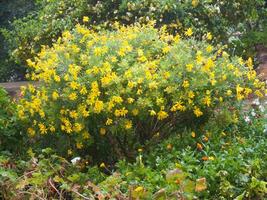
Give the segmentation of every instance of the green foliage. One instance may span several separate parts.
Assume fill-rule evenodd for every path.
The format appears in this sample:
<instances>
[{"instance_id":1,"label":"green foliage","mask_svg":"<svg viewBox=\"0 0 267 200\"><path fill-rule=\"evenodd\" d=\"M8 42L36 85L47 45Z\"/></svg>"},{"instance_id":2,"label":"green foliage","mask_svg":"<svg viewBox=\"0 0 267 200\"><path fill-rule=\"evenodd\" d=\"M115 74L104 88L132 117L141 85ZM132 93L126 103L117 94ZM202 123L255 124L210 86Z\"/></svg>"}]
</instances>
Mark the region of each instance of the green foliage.
<instances>
[{"instance_id":1,"label":"green foliage","mask_svg":"<svg viewBox=\"0 0 267 200\"><path fill-rule=\"evenodd\" d=\"M17 110L17 106L9 97L7 93L4 89L0 88L0 150L5 150L18 151L20 148L21 135L19 129L20 127L18 123L17 125L17 119L16 114Z\"/></svg>"},{"instance_id":2,"label":"green foliage","mask_svg":"<svg viewBox=\"0 0 267 200\"><path fill-rule=\"evenodd\" d=\"M6 29L12 31L11 25L12 27L11 22L15 20L26 16L29 12L33 11L34 7L33 4L34 6L33 0L10 0L6 1L2 1L0 7L0 29L3 29L2 33L0 30L0 41L1 45L0 52L0 82L7 81L11 79L19 79L17 80L23 79L25 72L25 68L22 67L16 63L11 59L10 58L10 54L14 46L10 46L14 41L8 39L4 36L6 31L4 31L5 28Z\"/></svg>"}]
</instances>

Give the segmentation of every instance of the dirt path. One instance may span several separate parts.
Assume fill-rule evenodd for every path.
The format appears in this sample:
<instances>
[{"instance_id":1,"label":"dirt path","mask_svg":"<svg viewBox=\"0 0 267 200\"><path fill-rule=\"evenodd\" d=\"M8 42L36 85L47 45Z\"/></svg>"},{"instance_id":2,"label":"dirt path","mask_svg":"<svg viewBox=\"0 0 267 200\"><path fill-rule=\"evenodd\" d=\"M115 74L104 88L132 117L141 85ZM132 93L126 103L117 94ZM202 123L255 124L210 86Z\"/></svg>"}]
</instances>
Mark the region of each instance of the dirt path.
<instances>
[{"instance_id":1,"label":"dirt path","mask_svg":"<svg viewBox=\"0 0 267 200\"><path fill-rule=\"evenodd\" d=\"M2 87L8 92L11 97L13 97L17 98L19 95L21 86L26 86L30 84L37 85L37 82L30 82L26 81L22 81L20 82L14 82L0 83L0 87Z\"/></svg>"},{"instance_id":2,"label":"dirt path","mask_svg":"<svg viewBox=\"0 0 267 200\"><path fill-rule=\"evenodd\" d=\"M257 58L259 62L259 65L256 70L260 79L263 81L266 81L267 79L267 47L266 47L262 45L258 45L256 46L257 54Z\"/></svg>"}]
</instances>

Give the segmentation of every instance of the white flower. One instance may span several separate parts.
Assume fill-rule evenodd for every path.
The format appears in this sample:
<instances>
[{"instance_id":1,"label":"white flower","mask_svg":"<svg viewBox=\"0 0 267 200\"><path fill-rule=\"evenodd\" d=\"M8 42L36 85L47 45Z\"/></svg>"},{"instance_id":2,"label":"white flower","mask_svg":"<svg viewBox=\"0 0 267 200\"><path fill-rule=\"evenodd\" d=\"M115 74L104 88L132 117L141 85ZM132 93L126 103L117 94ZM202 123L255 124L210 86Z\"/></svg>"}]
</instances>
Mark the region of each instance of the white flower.
<instances>
[{"instance_id":1,"label":"white flower","mask_svg":"<svg viewBox=\"0 0 267 200\"><path fill-rule=\"evenodd\" d=\"M255 111L256 110L252 109L251 114L254 118L256 115Z\"/></svg>"},{"instance_id":2,"label":"white flower","mask_svg":"<svg viewBox=\"0 0 267 200\"><path fill-rule=\"evenodd\" d=\"M250 116L245 116L244 120L247 122L250 122L251 121L249 117Z\"/></svg>"},{"instance_id":3,"label":"white flower","mask_svg":"<svg viewBox=\"0 0 267 200\"><path fill-rule=\"evenodd\" d=\"M263 111L264 113L265 109L263 105L259 105L259 109L262 113Z\"/></svg>"},{"instance_id":4,"label":"white flower","mask_svg":"<svg viewBox=\"0 0 267 200\"><path fill-rule=\"evenodd\" d=\"M71 162L74 166L79 160L80 162L81 158L80 157L76 157L72 159Z\"/></svg>"},{"instance_id":5,"label":"white flower","mask_svg":"<svg viewBox=\"0 0 267 200\"><path fill-rule=\"evenodd\" d=\"M258 97L257 99L255 99L252 103L255 105L260 105L260 102Z\"/></svg>"}]
</instances>

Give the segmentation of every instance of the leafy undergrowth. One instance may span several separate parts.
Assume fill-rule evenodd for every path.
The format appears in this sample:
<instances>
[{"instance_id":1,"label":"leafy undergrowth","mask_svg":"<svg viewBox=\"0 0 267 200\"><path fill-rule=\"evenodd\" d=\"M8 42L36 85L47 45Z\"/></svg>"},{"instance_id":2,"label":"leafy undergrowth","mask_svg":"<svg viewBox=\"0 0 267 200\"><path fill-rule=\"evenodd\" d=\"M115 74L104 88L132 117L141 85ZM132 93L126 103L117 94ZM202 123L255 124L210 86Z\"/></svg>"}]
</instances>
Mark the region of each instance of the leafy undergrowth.
<instances>
[{"instance_id":1,"label":"leafy undergrowth","mask_svg":"<svg viewBox=\"0 0 267 200\"><path fill-rule=\"evenodd\" d=\"M87 161L77 157L69 161L54 154L52 149L44 149L40 155L36 155L29 149L30 161L17 160L9 158L10 155L1 156L0 163L0 175L2 198L9 199L89 199L238 199L265 199L267 194L267 164L266 133L262 130L263 126L258 125L262 123L262 119L255 119L255 127L245 123L245 121L241 122L238 128L242 133L237 133L235 128L214 137L210 136L208 140L201 135L197 131L185 130L183 134L177 134L165 140L157 146L149 149L139 149L139 154L134 163L120 160L115 167L104 163L93 167Z\"/></svg>"}]
</instances>

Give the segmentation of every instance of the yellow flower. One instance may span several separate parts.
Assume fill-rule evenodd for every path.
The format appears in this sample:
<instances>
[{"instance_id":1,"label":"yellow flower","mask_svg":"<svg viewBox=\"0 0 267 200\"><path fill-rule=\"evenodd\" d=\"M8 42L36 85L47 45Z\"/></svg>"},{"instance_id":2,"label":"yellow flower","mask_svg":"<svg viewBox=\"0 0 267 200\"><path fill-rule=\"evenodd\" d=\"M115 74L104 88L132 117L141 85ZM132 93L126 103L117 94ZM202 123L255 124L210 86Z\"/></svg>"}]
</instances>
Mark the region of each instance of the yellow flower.
<instances>
[{"instance_id":1,"label":"yellow flower","mask_svg":"<svg viewBox=\"0 0 267 200\"><path fill-rule=\"evenodd\" d=\"M211 45L208 45L206 49L206 50L208 53L212 52L213 48Z\"/></svg>"},{"instance_id":2,"label":"yellow flower","mask_svg":"<svg viewBox=\"0 0 267 200\"><path fill-rule=\"evenodd\" d=\"M84 139L89 139L90 138L90 134L86 131L82 133L83 140Z\"/></svg>"},{"instance_id":3,"label":"yellow flower","mask_svg":"<svg viewBox=\"0 0 267 200\"><path fill-rule=\"evenodd\" d=\"M139 112L139 110L137 109L133 109L133 111L132 112L134 116L137 116Z\"/></svg>"},{"instance_id":4,"label":"yellow flower","mask_svg":"<svg viewBox=\"0 0 267 200\"><path fill-rule=\"evenodd\" d=\"M104 109L104 105L103 101L96 100L98 101L95 102L94 111L95 113L99 113Z\"/></svg>"},{"instance_id":5,"label":"yellow flower","mask_svg":"<svg viewBox=\"0 0 267 200\"><path fill-rule=\"evenodd\" d=\"M103 161L100 165L100 168L106 168L106 166L104 162Z\"/></svg>"},{"instance_id":6,"label":"yellow flower","mask_svg":"<svg viewBox=\"0 0 267 200\"><path fill-rule=\"evenodd\" d=\"M81 142L77 142L76 145L77 149L82 149L83 148L83 144Z\"/></svg>"},{"instance_id":7,"label":"yellow flower","mask_svg":"<svg viewBox=\"0 0 267 200\"><path fill-rule=\"evenodd\" d=\"M190 85L188 80L184 80L182 85L184 88L188 88Z\"/></svg>"},{"instance_id":8,"label":"yellow flower","mask_svg":"<svg viewBox=\"0 0 267 200\"><path fill-rule=\"evenodd\" d=\"M46 134L47 133L47 129L45 125L41 123L39 123L38 126L41 134Z\"/></svg>"},{"instance_id":9,"label":"yellow flower","mask_svg":"<svg viewBox=\"0 0 267 200\"><path fill-rule=\"evenodd\" d=\"M175 103L171 109L172 112L174 112L178 110L179 111L185 111L186 109L186 108L183 104L182 106L183 102L179 101Z\"/></svg>"},{"instance_id":10,"label":"yellow flower","mask_svg":"<svg viewBox=\"0 0 267 200\"><path fill-rule=\"evenodd\" d=\"M252 70L253 68L253 61L251 57L249 57L246 63L248 67L248 68Z\"/></svg>"},{"instance_id":11,"label":"yellow flower","mask_svg":"<svg viewBox=\"0 0 267 200\"><path fill-rule=\"evenodd\" d=\"M153 110L150 110L149 112L151 116L155 116L156 114L157 113Z\"/></svg>"},{"instance_id":12,"label":"yellow flower","mask_svg":"<svg viewBox=\"0 0 267 200\"><path fill-rule=\"evenodd\" d=\"M69 154L67 155L72 155L73 153L71 149L68 149L67 153Z\"/></svg>"},{"instance_id":13,"label":"yellow flower","mask_svg":"<svg viewBox=\"0 0 267 200\"><path fill-rule=\"evenodd\" d=\"M171 48L169 47L171 46L165 46L167 47L163 47L162 52L165 54L169 52Z\"/></svg>"},{"instance_id":14,"label":"yellow flower","mask_svg":"<svg viewBox=\"0 0 267 200\"><path fill-rule=\"evenodd\" d=\"M125 129L131 129L132 127L132 121L131 120L127 120L125 124Z\"/></svg>"},{"instance_id":15,"label":"yellow flower","mask_svg":"<svg viewBox=\"0 0 267 200\"><path fill-rule=\"evenodd\" d=\"M189 91L188 93L188 97L191 99L192 99L196 96L195 95L193 91Z\"/></svg>"},{"instance_id":16,"label":"yellow flower","mask_svg":"<svg viewBox=\"0 0 267 200\"><path fill-rule=\"evenodd\" d=\"M153 90L158 88L158 83L155 81L151 81L153 82L149 83L149 89Z\"/></svg>"},{"instance_id":17,"label":"yellow flower","mask_svg":"<svg viewBox=\"0 0 267 200\"><path fill-rule=\"evenodd\" d=\"M77 82L73 81L70 83L70 88L74 90L78 88L79 84Z\"/></svg>"},{"instance_id":18,"label":"yellow flower","mask_svg":"<svg viewBox=\"0 0 267 200\"><path fill-rule=\"evenodd\" d=\"M69 100L74 101L77 99L77 96L75 92L72 93L68 96Z\"/></svg>"},{"instance_id":19,"label":"yellow flower","mask_svg":"<svg viewBox=\"0 0 267 200\"><path fill-rule=\"evenodd\" d=\"M189 72L191 72L193 68L193 64L187 64L186 66L186 70Z\"/></svg>"},{"instance_id":20,"label":"yellow flower","mask_svg":"<svg viewBox=\"0 0 267 200\"><path fill-rule=\"evenodd\" d=\"M100 135L104 136L106 133L106 129L104 128L100 128Z\"/></svg>"},{"instance_id":21,"label":"yellow flower","mask_svg":"<svg viewBox=\"0 0 267 200\"><path fill-rule=\"evenodd\" d=\"M84 95L87 94L87 90L85 86L82 86L81 91L80 89L80 94Z\"/></svg>"},{"instance_id":22,"label":"yellow flower","mask_svg":"<svg viewBox=\"0 0 267 200\"><path fill-rule=\"evenodd\" d=\"M207 96L203 98L203 103L209 107L211 104L211 100L210 96Z\"/></svg>"},{"instance_id":23,"label":"yellow flower","mask_svg":"<svg viewBox=\"0 0 267 200\"><path fill-rule=\"evenodd\" d=\"M264 96L260 90L256 90L254 93L259 97L262 98Z\"/></svg>"},{"instance_id":24,"label":"yellow flower","mask_svg":"<svg viewBox=\"0 0 267 200\"><path fill-rule=\"evenodd\" d=\"M185 32L185 35L190 37L191 35L192 37L193 32L192 28L188 28Z\"/></svg>"},{"instance_id":25,"label":"yellow flower","mask_svg":"<svg viewBox=\"0 0 267 200\"><path fill-rule=\"evenodd\" d=\"M55 128L52 124L49 128L49 129L52 133L55 132L56 129Z\"/></svg>"},{"instance_id":26,"label":"yellow flower","mask_svg":"<svg viewBox=\"0 0 267 200\"><path fill-rule=\"evenodd\" d=\"M59 96L59 95L55 90L52 94L52 98L53 100L57 100Z\"/></svg>"},{"instance_id":27,"label":"yellow flower","mask_svg":"<svg viewBox=\"0 0 267 200\"><path fill-rule=\"evenodd\" d=\"M172 148L172 145L170 144L169 144L165 147L169 150L173 149Z\"/></svg>"},{"instance_id":28,"label":"yellow flower","mask_svg":"<svg viewBox=\"0 0 267 200\"><path fill-rule=\"evenodd\" d=\"M232 95L232 91L231 90L227 90L227 96L231 96Z\"/></svg>"},{"instance_id":29,"label":"yellow flower","mask_svg":"<svg viewBox=\"0 0 267 200\"><path fill-rule=\"evenodd\" d=\"M168 117L168 113L164 111L159 111L157 115L158 115L157 119L158 117L158 120L162 120Z\"/></svg>"},{"instance_id":30,"label":"yellow flower","mask_svg":"<svg viewBox=\"0 0 267 200\"><path fill-rule=\"evenodd\" d=\"M136 187L134 191L137 193L141 192L145 189L141 186L138 186L137 189Z\"/></svg>"},{"instance_id":31,"label":"yellow flower","mask_svg":"<svg viewBox=\"0 0 267 200\"><path fill-rule=\"evenodd\" d=\"M134 99L132 98L128 98L127 101L130 105L131 104L134 102Z\"/></svg>"},{"instance_id":32,"label":"yellow flower","mask_svg":"<svg viewBox=\"0 0 267 200\"><path fill-rule=\"evenodd\" d=\"M212 40L213 37L211 33L209 31L206 36L207 40Z\"/></svg>"},{"instance_id":33,"label":"yellow flower","mask_svg":"<svg viewBox=\"0 0 267 200\"><path fill-rule=\"evenodd\" d=\"M199 117L203 115L203 113L199 108L195 106L194 109L194 114L197 116L195 117Z\"/></svg>"},{"instance_id":34,"label":"yellow flower","mask_svg":"<svg viewBox=\"0 0 267 200\"><path fill-rule=\"evenodd\" d=\"M75 123L73 129L73 131L78 133L79 132L83 129L83 126L79 123Z\"/></svg>"},{"instance_id":35,"label":"yellow flower","mask_svg":"<svg viewBox=\"0 0 267 200\"><path fill-rule=\"evenodd\" d=\"M112 124L113 122L113 120L109 118L108 118L105 124L107 125L107 126Z\"/></svg>"},{"instance_id":36,"label":"yellow flower","mask_svg":"<svg viewBox=\"0 0 267 200\"><path fill-rule=\"evenodd\" d=\"M28 128L27 130L28 134L32 137L35 135L35 130L32 128Z\"/></svg>"},{"instance_id":37,"label":"yellow flower","mask_svg":"<svg viewBox=\"0 0 267 200\"><path fill-rule=\"evenodd\" d=\"M208 159L212 161L216 159L212 156L211 156L207 158L210 158Z\"/></svg>"},{"instance_id":38,"label":"yellow flower","mask_svg":"<svg viewBox=\"0 0 267 200\"><path fill-rule=\"evenodd\" d=\"M71 110L69 114L71 118L76 119L78 118L78 114L74 109L72 112Z\"/></svg>"},{"instance_id":39,"label":"yellow flower","mask_svg":"<svg viewBox=\"0 0 267 200\"><path fill-rule=\"evenodd\" d=\"M88 16L84 16L83 18L83 22L89 22L89 17Z\"/></svg>"},{"instance_id":40,"label":"yellow flower","mask_svg":"<svg viewBox=\"0 0 267 200\"><path fill-rule=\"evenodd\" d=\"M119 116L125 117L125 116L128 112L129 111L124 108L126 107L121 108L123 109L116 109L114 113L114 115L117 117L121 117Z\"/></svg>"},{"instance_id":41,"label":"yellow flower","mask_svg":"<svg viewBox=\"0 0 267 200\"><path fill-rule=\"evenodd\" d=\"M116 61L117 63L117 58L114 56L111 57L111 62L115 63Z\"/></svg>"},{"instance_id":42,"label":"yellow flower","mask_svg":"<svg viewBox=\"0 0 267 200\"><path fill-rule=\"evenodd\" d=\"M192 6L195 8L199 3L199 1L197 0L192 0Z\"/></svg>"}]
</instances>

